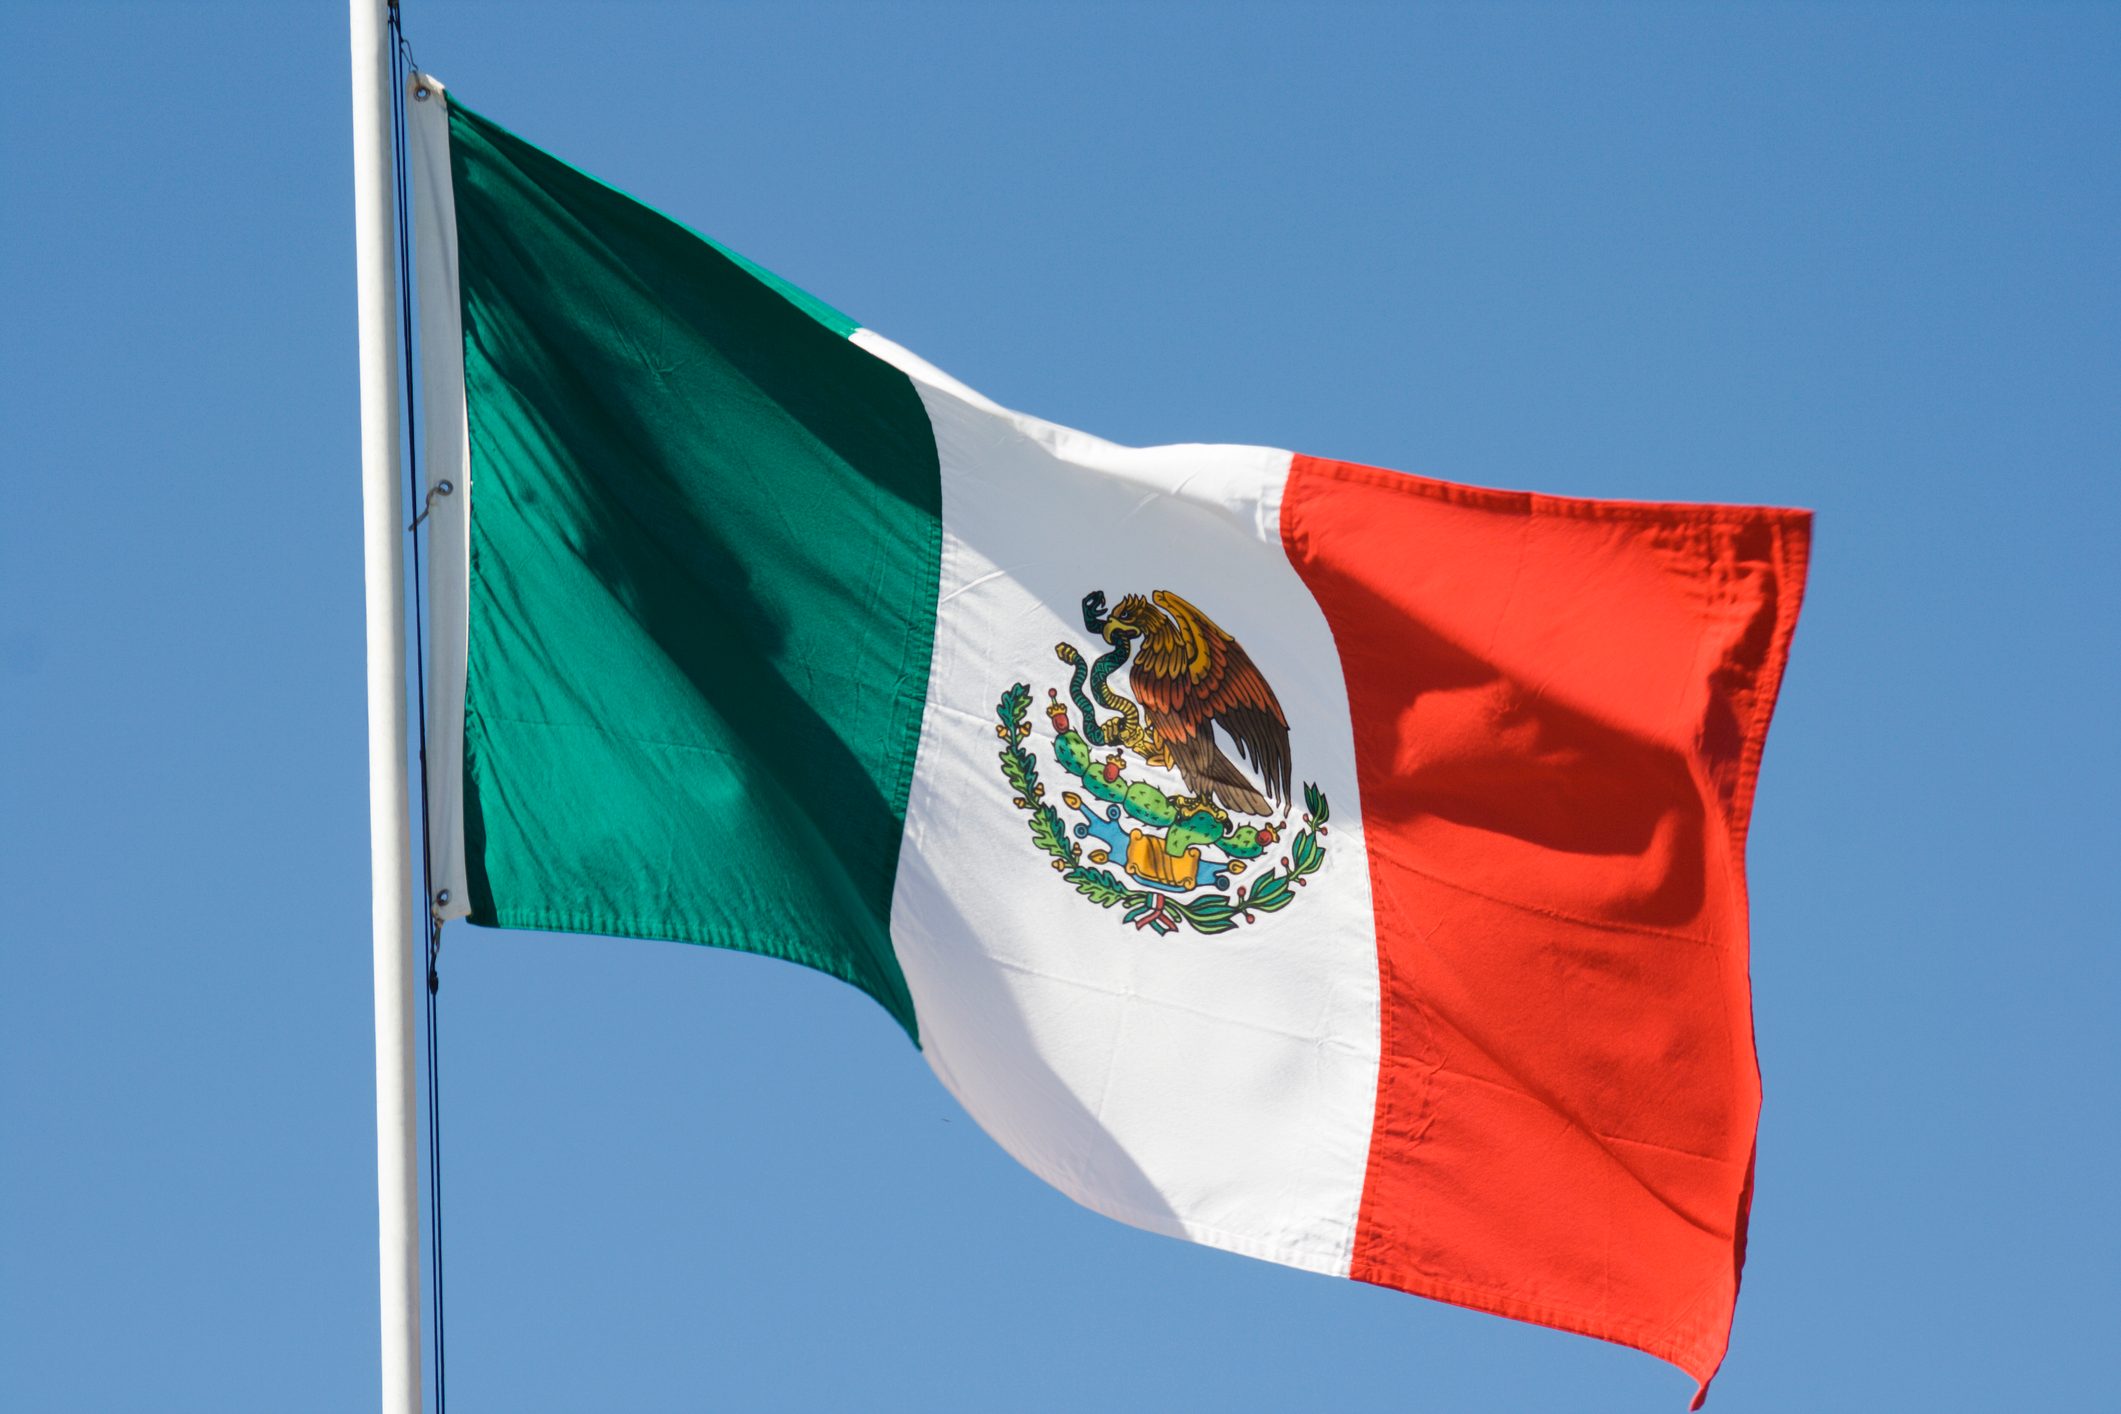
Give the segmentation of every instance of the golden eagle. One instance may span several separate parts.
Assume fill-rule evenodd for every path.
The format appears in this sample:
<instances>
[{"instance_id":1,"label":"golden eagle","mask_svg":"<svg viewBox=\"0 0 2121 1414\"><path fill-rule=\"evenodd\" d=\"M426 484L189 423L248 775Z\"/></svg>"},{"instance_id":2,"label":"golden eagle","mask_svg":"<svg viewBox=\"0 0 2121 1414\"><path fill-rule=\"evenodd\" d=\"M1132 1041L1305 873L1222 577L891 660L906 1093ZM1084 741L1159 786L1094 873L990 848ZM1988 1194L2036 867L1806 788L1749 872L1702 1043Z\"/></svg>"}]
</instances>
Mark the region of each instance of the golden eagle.
<instances>
[{"instance_id":1,"label":"golden eagle","mask_svg":"<svg viewBox=\"0 0 2121 1414\"><path fill-rule=\"evenodd\" d=\"M1255 815L1272 815L1276 809L1217 744L1213 728L1220 728L1255 768L1273 801L1285 807L1290 799L1291 763L1289 725L1274 692L1242 646L1196 607L1165 589L1148 598L1134 593L1122 598L1102 628L1106 642L1117 642L1123 634L1141 639L1129 666L1129 685L1146 721L1169 752L1189 791L1207 803Z\"/></svg>"}]
</instances>

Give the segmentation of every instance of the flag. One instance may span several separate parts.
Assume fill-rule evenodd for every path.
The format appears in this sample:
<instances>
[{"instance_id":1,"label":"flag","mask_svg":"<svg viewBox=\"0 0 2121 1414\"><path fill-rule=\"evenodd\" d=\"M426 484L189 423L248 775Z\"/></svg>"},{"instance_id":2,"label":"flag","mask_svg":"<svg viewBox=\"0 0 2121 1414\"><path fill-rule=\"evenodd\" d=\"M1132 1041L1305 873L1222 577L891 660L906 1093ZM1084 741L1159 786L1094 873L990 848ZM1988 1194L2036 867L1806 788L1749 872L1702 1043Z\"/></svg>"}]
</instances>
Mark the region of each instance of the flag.
<instances>
[{"instance_id":1,"label":"flag","mask_svg":"<svg viewBox=\"0 0 2121 1414\"><path fill-rule=\"evenodd\" d=\"M428 729L438 914L475 923L709 944L789 959L849 982L882 1004L977 1123L1028 1168L1086 1207L1150 1231L1640 1347L1707 1383L1726 1350L1744 1249L1760 1091L1750 1014L1744 844L1763 742L1799 606L1810 526L1804 511L1574 499L1483 489L1249 445L1120 446L1001 407L802 290L524 142L417 75L411 107L433 647Z\"/></svg>"}]
</instances>

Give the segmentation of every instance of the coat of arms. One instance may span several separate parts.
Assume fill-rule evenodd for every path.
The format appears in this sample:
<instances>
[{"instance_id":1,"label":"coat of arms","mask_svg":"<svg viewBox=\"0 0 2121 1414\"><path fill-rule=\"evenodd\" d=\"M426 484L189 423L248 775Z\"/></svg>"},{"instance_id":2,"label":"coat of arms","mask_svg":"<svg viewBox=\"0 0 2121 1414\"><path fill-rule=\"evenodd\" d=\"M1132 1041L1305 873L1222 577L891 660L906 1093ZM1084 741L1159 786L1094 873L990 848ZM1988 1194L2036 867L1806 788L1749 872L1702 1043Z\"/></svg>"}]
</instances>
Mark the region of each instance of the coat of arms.
<instances>
[{"instance_id":1,"label":"coat of arms","mask_svg":"<svg viewBox=\"0 0 2121 1414\"><path fill-rule=\"evenodd\" d=\"M1176 593L1159 589L1151 595L1128 594L1108 614L1103 591L1082 598L1083 626L1107 648L1091 661L1072 643L1056 644L1055 655L1073 670L1064 701L1059 687L1048 687L1044 713L1051 728L1049 759L1070 779L1057 807L1047 800L1030 722L1031 688L1021 681L1007 689L997 704L1001 767L1038 847L1076 891L1104 909L1122 908L1125 921L1164 935L1186 925L1203 934L1223 933L1286 907L1324 861L1329 805L1315 784L1304 783L1300 826L1290 834L1292 763L1289 725L1273 689L1237 640ZM1123 666L1131 699L1110 683Z\"/></svg>"}]
</instances>

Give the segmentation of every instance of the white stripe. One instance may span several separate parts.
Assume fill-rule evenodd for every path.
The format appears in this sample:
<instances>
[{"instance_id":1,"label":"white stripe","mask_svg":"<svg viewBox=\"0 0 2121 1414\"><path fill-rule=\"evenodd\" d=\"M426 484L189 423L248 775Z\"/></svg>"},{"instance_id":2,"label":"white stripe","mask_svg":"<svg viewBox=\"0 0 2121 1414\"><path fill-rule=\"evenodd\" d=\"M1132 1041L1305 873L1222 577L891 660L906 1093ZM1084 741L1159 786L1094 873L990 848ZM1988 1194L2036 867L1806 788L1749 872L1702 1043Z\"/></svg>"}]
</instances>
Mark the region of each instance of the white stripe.
<instances>
[{"instance_id":1,"label":"white stripe","mask_svg":"<svg viewBox=\"0 0 2121 1414\"><path fill-rule=\"evenodd\" d=\"M935 429L942 470L944 542L933 667L893 906L892 932L931 1067L971 1115L1025 1166L1085 1206L1143 1228L1321 1272L1347 1274L1372 1127L1378 1062L1378 967L1344 677L1328 624L1281 549L1278 508L1290 454L1260 448L1196 445L1130 449L999 408L866 330L856 340L914 377ZM1105 649L1082 625L1081 596L1159 590L1186 597L1240 641L1271 684L1289 720L1297 786L1316 781L1331 803L1326 863L1284 910L1222 935L1144 932L1075 893L1035 844L999 768L995 704L1014 681L1032 685L1031 748L1052 804L1072 782L1055 762L1045 708L1049 686L1066 696L1070 672L1053 651L1064 640L1090 658ZM1285 838L1254 866L1251 881L1289 848ZM1130 759L1129 779L1157 776Z\"/></svg>"},{"instance_id":2,"label":"white stripe","mask_svg":"<svg viewBox=\"0 0 2121 1414\"><path fill-rule=\"evenodd\" d=\"M429 902L438 918L461 917L469 913L463 829L463 745L468 623L468 543L471 489L455 218L445 91L430 75L414 74L407 104L412 166L412 214L415 237L423 476L429 575L427 769L430 846L433 852Z\"/></svg>"}]
</instances>

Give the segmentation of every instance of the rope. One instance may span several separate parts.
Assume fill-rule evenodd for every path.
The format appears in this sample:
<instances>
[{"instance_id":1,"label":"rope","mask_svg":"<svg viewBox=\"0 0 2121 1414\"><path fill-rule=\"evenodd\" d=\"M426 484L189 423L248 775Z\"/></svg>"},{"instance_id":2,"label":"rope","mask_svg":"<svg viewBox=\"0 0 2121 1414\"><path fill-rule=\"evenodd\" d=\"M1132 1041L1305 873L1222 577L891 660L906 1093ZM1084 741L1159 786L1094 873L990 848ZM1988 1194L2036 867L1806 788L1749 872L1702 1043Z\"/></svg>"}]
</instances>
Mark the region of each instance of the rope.
<instances>
[{"instance_id":1,"label":"rope","mask_svg":"<svg viewBox=\"0 0 2121 1414\"><path fill-rule=\"evenodd\" d=\"M435 1412L446 1414L446 1349L444 1312L441 1126L438 1051L438 1004L441 925L432 908L433 860L428 808L429 792L426 710L423 571L420 530L432 492L423 500L419 467L420 448L414 368L412 285L414 280L409 187L409 135L405 105L409 71L418 72L402 30L397 0L389 0L388 23L392 42L393 146L400 308L400 331L408 446L407 466L411 503L423 506L408 530L413 583L409 618L413 627L417 714L423 909L426 921L425 1035L427 1096L428 1189Z\"/></svg>"}]
</instances>

